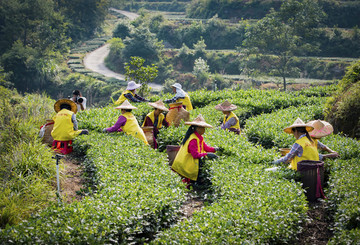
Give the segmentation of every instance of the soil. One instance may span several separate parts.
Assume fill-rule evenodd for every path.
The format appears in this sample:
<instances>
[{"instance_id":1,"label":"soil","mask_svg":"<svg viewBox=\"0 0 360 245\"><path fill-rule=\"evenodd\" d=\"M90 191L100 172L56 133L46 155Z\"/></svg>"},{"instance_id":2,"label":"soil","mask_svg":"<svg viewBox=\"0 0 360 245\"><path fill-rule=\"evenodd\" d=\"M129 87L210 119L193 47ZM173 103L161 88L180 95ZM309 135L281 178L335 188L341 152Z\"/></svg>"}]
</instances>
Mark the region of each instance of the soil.
<instances>
[{"instance_id":1,"label":"soil","mask_svg":"<svg viewBox=\"0 0 360 245\"><path fill-rule=\"evenodd\" d=\"M306 244L319 245L323 245L327 244L329 239L333 236L329 226L330 222L326 210L326 202L322 201L314 203L309 203L309 209L307 213L308 215L308 222L303 225L303 230L300 234L298 238L298 243L296 243L300 245Z\"/></svg>"},{"instance_id":2,"label":"soil","mask_svg":"<svg viewBox=\"0 0 360 245\"><path fill-rule=\"evenodd\" d=\"M62 160L61 164L63 165L61 169L61 174L62 178L60 180L61 195L63 198L64 202L69 203L73 202L74 201L80 201L82 198L82 196L77 194L77 192L81 190L84 182L81 176L83 171L82 167L79 162L78 162L74 159L67 156Z\"/></svg>"},{"instance_id":3,"label":"soil","mask_svg":"<svg viewBox=\"0 0 360 245\"><path fill-rule=\"evenodd\" d=\"M187 197L187 199L183 204L183 205L180 210L180 212L182 215L183 216L182 219L186 219L191 217L192 216L194 212L201 210L204 205L204 199L199 196L195 195L193 194L195 193L189 193Z\"/></svg>"}]
</instances>

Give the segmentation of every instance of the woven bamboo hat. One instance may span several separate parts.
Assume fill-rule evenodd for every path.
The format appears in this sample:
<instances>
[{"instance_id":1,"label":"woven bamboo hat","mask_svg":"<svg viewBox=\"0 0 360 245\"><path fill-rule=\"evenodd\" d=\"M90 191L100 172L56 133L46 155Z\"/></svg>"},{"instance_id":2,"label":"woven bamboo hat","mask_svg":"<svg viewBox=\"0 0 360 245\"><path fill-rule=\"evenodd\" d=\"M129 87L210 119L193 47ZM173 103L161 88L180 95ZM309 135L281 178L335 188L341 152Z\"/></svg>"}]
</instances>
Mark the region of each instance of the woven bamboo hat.
<instances>
[{"instance_id":1,"label":"woven bamboo hat","mask_svg":"<svg viewBox=\"0 0 360 245\"><path fill-rule=\"evenodd\" d=\"M215 109L221 111L232 111L237 109L237 106L233 104L232 104L227 100L224 101L224 102L215 106Z\"/></svg>"},{"instance_id":2,"label":"woven bamboo hat","mask_svg":"<svg viewBox=\"0 0 360 245\"><path fill-rule=\"evenodd\" d=\"M293 133L292 128L303 127L305 127L307 132L313 131L314 127L304 123L300 118L297 118L293 124L285 128L284 127L284 132L289 133L287 134L291 134Z\"/></svg>"},{"instance_id":3,"label":"woven bamboo hat","mask_svg":"<svg viewBox=\"0 0 360 245\"><path fill-rule=\"evenodd\" d=\"M125 100L121 105L115 108L116 109L137 109L137 107L131 105L128 100Z\"/></svg>"},{"instance_id":4,"label":"woven bamboo hat","mask_svg":"<svg viewBox=\"0 0 360 245\"><path fill-rule=\"evenodd\" d=\"M213 128L213 126L205 122L205 121L202 115L200 114L191 122L185 122L185 125L192 125L202 127L209 128Z\"/></svg>"},{"instance_id":5,"label":"woven bamboo hat","mask_svg":"<svg viewBox=\"0 0 360 245\"><path fill-rule=\"evenodd\" d=\"M312 120L314 121L310 121L306 124L313 126L314 128L314 130L309 133L311 137L319 139L320 138L330 135L333 131L333 126L329 123L325 121L319 120Z\"/></svg>"},{"instance_id":6,"label":"woven bamboo hat","mask_svg":"<svg viewBox=\"0 0 360 245\"><path fill-rule=\"evenodd\" d=\"M59 112L61 109L61 105L66 104L70 105L71 109L72 112L77 113L77 105L72 100L66 99L61 99L55 102L57 103L54 104L54 108L55 112Z\"/></svg>"},{"instance_id":7,"label":"woven bamboo hat","mask_svg":"<svg viewBox=\"0 0 360 245\"><path fill-rule=\"evenodd\" d=\"M157 109L159 109L163 111L169 111L164 104L162 100L158 100L158 101L151 103L152 102L148 103L148 104L153 107Z\"/></svg>"}]
</instances>

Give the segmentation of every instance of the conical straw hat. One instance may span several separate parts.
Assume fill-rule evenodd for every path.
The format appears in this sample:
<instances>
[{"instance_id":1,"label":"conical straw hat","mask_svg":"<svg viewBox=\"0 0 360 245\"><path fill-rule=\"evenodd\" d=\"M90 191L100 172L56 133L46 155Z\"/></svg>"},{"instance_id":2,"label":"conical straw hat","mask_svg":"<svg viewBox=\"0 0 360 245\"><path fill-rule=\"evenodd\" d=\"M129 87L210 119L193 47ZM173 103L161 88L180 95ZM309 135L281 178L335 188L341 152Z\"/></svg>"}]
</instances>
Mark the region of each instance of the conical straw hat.
<instances>
[{"instance_id":1,"label":"conical straw hat","mask_svg":"<svg viewBox=\"0 0 360 245\"><path fill-rule=\"evenodd\" d=\"M200 114L191 122L185 122L185 125L192 125L202 127L208 128L212 128L214 127L207 123L206 123L202 115Z\"/></svg>"},{"instance_id":2,"label":"conical straw hat","mask_svg":"<svg viewBox=\"0 0 360 245\"><path fill-rule=\"evenodd\" d=\"M115 108L116 109L137 109L137 107L131 105L128 100L125 100L121 105Z\"/></svg>"},{"instance_id":3,"label":"conical straw hat","mask_svg":"<svg viewBox=\"0 0 360 245\"><path fill-rule=\"evenodd\" d=\"M77 113L77 108L76 104L72 100L66 99L61 99L55 102L57 103L54 104L54 108L55 112L58 112L62 109L60 108L62 104L67 104L71 106L71 111L75 113Z\"/></svg>"},{"instance_id":4,"label":"conical straw hat","mask_svg":"<svg viewBox=\"0 0 360 245\"><path fill-rule=\"evenodd\" d=\"M292 128L301 127L305 127L307 132L309 132L313 130L315 128L312 126L310 126L306 124L299 118L297 118L293 124L285 128L284 127L284 132L289 133L287 134L292 134L293 132L292 133Z\"/></svg>"},{"instance_id":5,"label":"conical straw hat","mask_svg":"<svg viewBox=\"0 0 360 245\"><path fill-rule=\"evenodd\" d=\"M333 128L331 124L325 121L319 120L312 120L314 121L309 121L307 124L314 127L314 129L310 134L311 137L316 138L318 139L329 135L333 132Z\"/></svg>"},{"instance_id":6,"label":"conical straw hat","mask_svg":"<svg viewBox=\"0 0 360 245\"><path fill-rule=\"evenodd\" d=\"M237 106L233 104L232 104L227 100L224 101L224 102L215 106L215 109L221 111L233 111L233 110L237 109Z\"/></svg>"},{"instance_id":7,"label":"conical straw hat","mask_svg":"<svg viewBox=\"0 0 360 245\"><path fill-rule=\"evenodd\" d=\"M153 103L149 102L151 103L148 103L149 105L157 109L159 109L163 111L169 111L166 107L162 101L163 100L159 100Z\"/></svg>"}]
</instances>

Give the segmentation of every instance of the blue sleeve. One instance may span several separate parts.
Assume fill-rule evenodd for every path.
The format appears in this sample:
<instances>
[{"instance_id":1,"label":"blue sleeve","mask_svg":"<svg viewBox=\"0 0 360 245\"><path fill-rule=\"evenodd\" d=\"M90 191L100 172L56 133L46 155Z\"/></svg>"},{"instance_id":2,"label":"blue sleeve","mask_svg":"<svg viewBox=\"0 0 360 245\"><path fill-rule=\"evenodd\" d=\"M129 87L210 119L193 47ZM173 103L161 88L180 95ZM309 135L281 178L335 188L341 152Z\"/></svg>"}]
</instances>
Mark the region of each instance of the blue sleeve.
<instances>
[{"instance_id":1,"label":"blue sleeve","mask_svg":"<svg viewBox=\"0 0 360 245\"><path fill-rule=\"evenodd\" d=\"M74 130L78 130L78 124L75 113L72 115L72 119L71 117L74 126Z\"/></svg>"}]
</instances>

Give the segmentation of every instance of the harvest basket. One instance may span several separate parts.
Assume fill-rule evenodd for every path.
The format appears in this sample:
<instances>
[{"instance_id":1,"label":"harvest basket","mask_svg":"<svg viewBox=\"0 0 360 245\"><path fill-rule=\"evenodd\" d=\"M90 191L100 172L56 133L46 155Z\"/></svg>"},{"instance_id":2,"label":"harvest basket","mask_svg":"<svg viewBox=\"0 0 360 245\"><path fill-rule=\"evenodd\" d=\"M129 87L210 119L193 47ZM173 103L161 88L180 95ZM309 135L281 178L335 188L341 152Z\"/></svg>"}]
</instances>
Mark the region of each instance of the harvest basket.
<instances>
[{"instance_id":1,"label":"harvest basket","mask_svg":"<svg viewBox=\"0 0 360 245\"><path fill-rule=\"evenodd\" d=\"M181 120L188 121L189 121L190 117L190 113L183 108L182 106L182 102L175 102L177 103L173 103L169 104L169 111L166 116L166 121L170 124L168 125L173 125L176 127L178 127L181 121Z\"/></svg>"},{"instance_id":2,"label":"harvest basket","mask_svg":"<svg viewBox=\"0 0 360 245\"><path fill-rule=\"evenodd\" d=\"M147 141L152 148L156 147L155 146L154 137L153 128L155 127L151 126L146 126L142 127L142 129L145 135Z\"/></svg>"},{"instance_id":3,"label":"harvest basket","mask_svg":"<svg viewBox=\"0 0 360 245\"><path fill-rule=\"evenodd\" d=\"M315 161L305 160L297 163L297 171L301 173L301 179L303 186L303 187L306 191L306 195L307 199L309 202L313 202L317 200L319 198L325 198L322 187L323 186L324 176L324 162L320 161Z\"/></svg>"},{"instance_id":4,"label":"harvest basket","mask_svg":"<svg viewBox=\"0 0 360 245\"><path fill-rule=\"evenodd\" d=\"M167 145L166 148L166 150L168 157L169 166L172 166L172 164L180 148L180 146L178 145Z\"/></svg>"},{"instance_id":5,"label":"harvest basket","mask_svg":"<svg viewBox=\"0 0 360 245\"><path fill-rule=\"evenodd\" d=\"M54 139L53 138L51 135L51 131L53 130L54 122L52 119L47 119L46 122L44 135L42 139L42 142L49 145L52 145Z\"/></svg>"}]
</instances>

